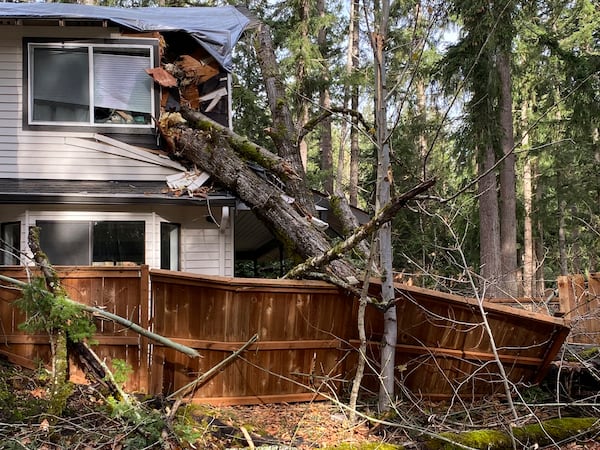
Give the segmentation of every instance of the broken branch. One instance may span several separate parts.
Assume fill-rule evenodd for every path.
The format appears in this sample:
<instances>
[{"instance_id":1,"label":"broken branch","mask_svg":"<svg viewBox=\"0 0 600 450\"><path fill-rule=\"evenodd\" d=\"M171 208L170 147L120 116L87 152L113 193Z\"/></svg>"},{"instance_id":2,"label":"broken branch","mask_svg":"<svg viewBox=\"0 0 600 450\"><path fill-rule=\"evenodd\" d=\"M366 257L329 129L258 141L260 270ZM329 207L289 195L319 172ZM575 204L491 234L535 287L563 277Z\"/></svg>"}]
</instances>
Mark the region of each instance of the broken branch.
<instances>
[{"instance_id":1,"label":"broken branch","mask_svg":"<svg viewBox=\"0 0 600 450\"><path fill-rule=\"evenodd\" d=\"M407 192L395 197L387 204L377 212L375 216L368 222L360 227L344 241L330 249L321 255L315 256L296 266L285 275L284 278L295 278L299 277L307 272L312 271L329 263L352 249L372 233L384 224L392 219L401 208L405 206L407 202L428 189L435 184L435 179L430 179L418 185Z\"/></svg>"}]
</instances>

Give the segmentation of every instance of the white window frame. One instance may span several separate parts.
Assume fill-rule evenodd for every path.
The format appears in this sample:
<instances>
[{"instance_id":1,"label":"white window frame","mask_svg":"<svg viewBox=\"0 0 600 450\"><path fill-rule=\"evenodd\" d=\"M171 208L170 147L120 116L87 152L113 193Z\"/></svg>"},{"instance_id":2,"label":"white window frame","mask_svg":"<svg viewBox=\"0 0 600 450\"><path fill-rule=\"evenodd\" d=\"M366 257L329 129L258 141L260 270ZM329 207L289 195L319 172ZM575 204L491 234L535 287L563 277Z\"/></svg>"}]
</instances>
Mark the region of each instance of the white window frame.
<instances>
[{"instance_id":1,"label":"white window frame","mask_svg":"<svg viewBox=\"0 0 600 450\"><path fill-rule=\"evenodd\" d=\"M55 42L51 41L45 42L32 41L27 43L27 72L28 76L27 87L28 91L27 108L27 126L33 126L68 127L121 128L154 129L154 124L151 119L146 123L140 123L130 122L124 123L96 122L94 114L95 110L94 99L94 51L102 49L129 50L141 50L149 52L148 61L148 68L155 67L157 41L153 39L145 39L143 43L138 40L129 39L120 43L115 41L83 42L75 41ZM34 120L34 62L33 51L37 48L62 49L87 49L89 64L88 70L89 90L89 119L85 121L68 121ZM157 93L151 77L147 75L150 88L150 116L156 117L157 102L156 97Z\"/></svg>"}]
</instances>

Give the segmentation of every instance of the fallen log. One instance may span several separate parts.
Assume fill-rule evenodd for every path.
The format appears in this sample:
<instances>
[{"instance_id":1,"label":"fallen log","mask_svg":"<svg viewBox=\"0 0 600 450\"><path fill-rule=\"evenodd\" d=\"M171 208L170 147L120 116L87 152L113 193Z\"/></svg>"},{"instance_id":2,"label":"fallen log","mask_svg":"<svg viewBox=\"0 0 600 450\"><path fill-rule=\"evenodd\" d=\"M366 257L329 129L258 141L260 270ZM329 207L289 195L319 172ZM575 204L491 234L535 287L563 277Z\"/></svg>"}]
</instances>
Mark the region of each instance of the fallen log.
<instances>
[{"instance_id":1,"label":"fallen log","mask_svg":"<svg viewBox=\"0 0 600 450\"><path fill-rule=\"evenodd\" d=\"M313 258L317 259L287 277L298 277L318 267L330 276L341 280L340 285L352 284L361 277L360 270L344 258L344 254L393 217L408 201L434 185L434 180L426 181L382 208L382 213L346 241L344 245L333 250L328 236L313 224L313 216L289 197L282 187L255 169L249 161L260 163L266 168L278 167L275 172L279 175L288 175L296 172L282 172L280 167L286 167L279 157L253 143L250 147L247 140L209 119L201 113L182 108L183 121L161 120L161 133L165 137L172 152L208 173L223 187L235 193L275 235L300 262Z\"/></svg>"}]
</instances>

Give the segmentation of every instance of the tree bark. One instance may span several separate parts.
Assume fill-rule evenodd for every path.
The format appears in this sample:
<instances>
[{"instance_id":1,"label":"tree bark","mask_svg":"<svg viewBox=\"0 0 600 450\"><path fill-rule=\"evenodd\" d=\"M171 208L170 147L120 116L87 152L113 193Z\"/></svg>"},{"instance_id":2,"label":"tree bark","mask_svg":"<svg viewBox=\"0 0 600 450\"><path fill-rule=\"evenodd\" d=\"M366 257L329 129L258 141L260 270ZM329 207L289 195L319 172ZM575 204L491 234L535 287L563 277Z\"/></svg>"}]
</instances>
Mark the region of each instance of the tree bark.
<instances>
[{"instance_id":1,"label":"tree bark","mask_svg":"<svg viewBox=\"0 0 600 450\"><path fill-rule=\"evenodd\" d=\"M299 206L313 216L315 215L314 203L307 188L304 169L297 143L297 131L292 119L291 113L287 105L282 77L279 71L274 51L270 30L266 25L262 24L258 27L255 43L256 55L262 74L268 99L273 125L270 135L281 157L291 166L298 175L298 178L287 183L289 194L294 197Z\"/></svg>"},{"instance_id":2,"label":"tree bark","mask_svg":"<svg viewBox=\"0 0 600 450\"><path fill-rule=\"evenodd\" d=\"M323 188L326 193L331 194L334 192L333 160L332 141L332 123L331 118L329 115L321 124L320 144L321 158L320 168L323 175L324 175ZM317 40L322 60L321 77L321 87L319 93L319 102L321 110L328 111L331 105L329 87L330 80L328 62L327 39L327 27L321 26L318 32L318 36ZM317 10L322 21L325 16L325 0L317 0Z\"/></svg>"},{"instance_id":3,"label":"tree bark","mask_svg":"<svg viewBox=\"0 0 600 450\"><path fill-rule=\"evenodd\" d=\"M358 120L353 117L351 123L352 125L350 133L350 158L349 181L349 201L352 206L358 206L358 183L359 179L358 175L359 161L359 147ZM351 28L350 37L351 41L349 43L351 53L350 57L351 61L351 73L357 73L359 66L359 39L360 25L359 16L360 0L352 0L351 9ZM359 101L359 88L358 83L351 83L351 109L357 112Z\"/></svg>"},{"instance_id":4,"label":"tree bark","mask_svg":"<svg viewBox=\"0 0 600 450\"><path fill-rule=\"evenodd\" d=\"M480 271L482 287L485 291L486 297L499 297L498 282L501 264L500 257L500 240L496 172L492 170L481 178L478 184L480 251ZM489 145L482 150L479 163L479 174L485 173L495 165L495 157L493 148Z\"/></svg>"},{"instance_id":5,"label":"tree bark","mask_svg":"<svg viewBox=\"0 0 600 450\"><path fill-rule=\"evenodd\" d=\"M536 297L536 268L535 247L533 231L533 167L535 166L532 155L526 154L523 166L523 194L524 216L523 249L523 297ZM529 110L528 101L524 99L521 109L521 126L522 130L528 130L528 116ZM529 137L526 131L521 140L521 145L524 150L529 150Z\"/></svg>"},{"instance_id":6,"label":"tree bark","mask_svg":"<svg viewBox=\"0 0 600 450\"><path fill-rule=\"evenodd\" d=\"M518 296L517 281L517 272L518 268L517 257L517 232L516 209L516 185L513 124L510 55L507 51L501 51L498 56L497 61L500 84L500 115L499 120L501 135L500 141L504 160L500 167L500 214L501 264L502 284L503 296Z\"/></svg>"},{"instance_id":7,"label":"tree bark","mask_svg":"<svg viewBox=\"0 0 600 450\"><path fill-rule=\"evenodd\" d=\"M292 194L282 190L255 171L246 162L256 151L244 154L245 147L237 145L245 140L211 121L201 114L182 108L182 112L195 128L180 125L162 131L164 137L181 157L210 174L223 187L233 192L252 209L255 214L268 226L275 235L298 259L303 260L326 252L330 247L327 236L310 224L312 216L295 198L294 203L288 203L286 194ZM349 277L356 277L356 272L352 265L344 261L339 260L332 262L329 268L333 274L345 280ZM269 154L267 150L262 149L261 155ZM242 152L241 157L236 151Z\"/></svg>"},{"instance_id":8,"label":"tree bark","mask_svg":"<svg viewBox=\"0 0 600 450\"><path fill-rule=\"evenodd\" d=\"M371 43L374 56L375 96L374 114L375 113L377 151L376 210L379 210L390 201L393 178L390 160L390 148L387 124L387 72L385 46L389 24L390 4L388 0L374 1L375 29L371 37ZM395 348L397 340L397 321L393 280L393 256L391 224L387 222L379 228L377 235L377 247L379 263L379 270L381 274L381 301L386 308L384 314L384 328L381 346L380 371L380 385L378 406L381 411L388 411L392 406L395 396Z\"/></svg>"}]
</instances>

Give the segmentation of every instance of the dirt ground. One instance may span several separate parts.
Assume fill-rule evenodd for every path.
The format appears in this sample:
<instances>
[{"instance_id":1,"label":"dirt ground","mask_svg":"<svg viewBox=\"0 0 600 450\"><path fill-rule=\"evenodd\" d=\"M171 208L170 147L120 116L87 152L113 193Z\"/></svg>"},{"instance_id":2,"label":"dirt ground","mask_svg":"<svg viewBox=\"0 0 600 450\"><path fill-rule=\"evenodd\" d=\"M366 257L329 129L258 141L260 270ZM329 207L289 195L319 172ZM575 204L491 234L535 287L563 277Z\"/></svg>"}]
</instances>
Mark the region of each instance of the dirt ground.
<instances>
[{"instance_id":1,"label":"dirt ground","mask_svg":"<svg viewBox=\"0 0 600 450\"><path fill-rule=\"evenodd\" d=\"M76 385L62 415L58 416L47 415L48 400L47 387L39 374L0 362L0 449L60 450L65 449L87 450L192 449L219 450L231 448L297 449L336 448L345 450L382 448L381 444L392 444L409 449L422 449L422 435L397 427L377 426L364 420L352 423L348 419L346 410L332 402L319 402L218 407L202 405L181 406L177 411L177 420L171 421L164 419L173 405L157 399L142 399L142 409L133 411L114 401L94 385ZM464 417L492 427L499 427L510 422L505 404L498 403L471 407L467 413L464 408L456 413L441 405L419 404L414 412L407 406L400 407L400 416L388 418L390 422L407 419L418 428L427 428L436 432L466 429ZM600 450L600 443L588 438L555 444L552 448L575 450ZM535 410L535 416L543 420L556 417L555 413ZM595 407L587 411L589 415L596 411Z\"/></svg>"}]
</instances>

